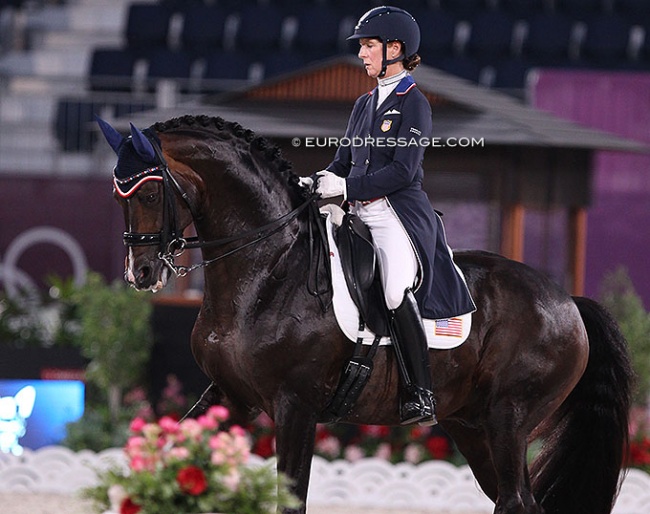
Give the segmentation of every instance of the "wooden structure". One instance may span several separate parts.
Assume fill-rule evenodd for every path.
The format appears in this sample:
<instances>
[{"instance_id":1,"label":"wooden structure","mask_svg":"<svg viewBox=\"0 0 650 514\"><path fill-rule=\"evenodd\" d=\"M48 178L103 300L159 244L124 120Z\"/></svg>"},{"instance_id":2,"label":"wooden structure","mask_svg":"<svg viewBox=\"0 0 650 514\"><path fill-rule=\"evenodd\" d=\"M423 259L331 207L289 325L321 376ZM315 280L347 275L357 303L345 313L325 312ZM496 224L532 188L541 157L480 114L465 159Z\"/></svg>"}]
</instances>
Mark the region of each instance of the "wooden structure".
<instances>
[{"instance_id":1,"label":"wooden structure","mask_svg":"<svg viewBox=\"0 0 650 514\"><path fill-rule=\"evenodd\" d=\"M648 151L643 145L608 134L582 127L528 107L516 99L481 87L426 66L420 66L413 73L419 88L428 98L432 107L436 144L425 151L425 188L436 206L441 202L480 202L497 211L490 222L490 233L484 249L498 252L515 260L525 261L526 219L530 210L561 209L566 213L564 227L560 230L563 264L557 280L574 294L582 294L584 284L587 211L590 201L591 162L596 150ZM235 92L209 98L197 105L187 105L167 111L148 113L136 121L141 125L183 114L208 114L239 122L243 126L268 137L278 144L299 174L306 175L323 168L331 161L336 149L326 138L342 138L352 105L356 98L374 87L374 81L365 75L355 57L343 56L308 67L296 72ZM459 145L461 139L470 146Z\"/></svg>"}]
</instances>

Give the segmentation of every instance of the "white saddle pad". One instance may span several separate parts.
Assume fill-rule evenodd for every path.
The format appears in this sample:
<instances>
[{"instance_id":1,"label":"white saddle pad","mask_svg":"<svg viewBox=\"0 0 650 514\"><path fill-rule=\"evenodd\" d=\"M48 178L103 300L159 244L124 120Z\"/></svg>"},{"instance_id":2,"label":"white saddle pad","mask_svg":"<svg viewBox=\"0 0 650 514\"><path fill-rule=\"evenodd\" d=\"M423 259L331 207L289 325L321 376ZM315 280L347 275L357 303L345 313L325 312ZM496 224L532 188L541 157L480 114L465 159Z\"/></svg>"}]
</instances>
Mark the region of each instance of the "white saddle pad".
<instances>
[{"instance_id":1,"label":"white saddle pad","mask_svg":"<svg viewBox=\"0 0 650 514\"><path fill-rule=\"evenodd\" d=\"M331 219L333 214L332 210L334 206L330 204L320 211L326 215L326 225L329 244L332 273L333 293L333 309L340 328L347 338L355 343L358 337L363 337L363 344L371 344L375 336L372 332L366 329L359 334L358 328L359 322L358 310L349 293L343 273L339 253L334 238L334 226ZM435 349L450 349L460 346L467 338L470 332L472 314L468 313L457 317L437 320L423 319L424 325L429 347ZM389 337L382 337L380 345L392 344ZM334 216L340 214L335 212Z\"/></svg>"}]
</instances>

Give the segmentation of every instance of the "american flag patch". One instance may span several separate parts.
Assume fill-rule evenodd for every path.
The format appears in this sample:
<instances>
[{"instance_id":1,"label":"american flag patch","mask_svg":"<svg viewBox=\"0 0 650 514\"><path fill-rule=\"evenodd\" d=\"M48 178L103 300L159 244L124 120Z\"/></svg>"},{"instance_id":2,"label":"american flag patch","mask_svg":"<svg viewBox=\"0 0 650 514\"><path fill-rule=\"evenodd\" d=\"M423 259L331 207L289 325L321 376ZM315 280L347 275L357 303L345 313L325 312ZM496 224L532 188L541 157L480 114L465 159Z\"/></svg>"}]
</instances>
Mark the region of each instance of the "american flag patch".
<instances>
[{"instance_id":1,"label":"american flag patch","mask_svg":"<svg viewBox=\"0 0 650 514\"><path fill-rule=\"evenodd\" d=\"M434 332L435 336L439 336L462 337L463 327L463 319L455 317L450 319L435 320L435 327Z\"/></svg>"}]
</instances>

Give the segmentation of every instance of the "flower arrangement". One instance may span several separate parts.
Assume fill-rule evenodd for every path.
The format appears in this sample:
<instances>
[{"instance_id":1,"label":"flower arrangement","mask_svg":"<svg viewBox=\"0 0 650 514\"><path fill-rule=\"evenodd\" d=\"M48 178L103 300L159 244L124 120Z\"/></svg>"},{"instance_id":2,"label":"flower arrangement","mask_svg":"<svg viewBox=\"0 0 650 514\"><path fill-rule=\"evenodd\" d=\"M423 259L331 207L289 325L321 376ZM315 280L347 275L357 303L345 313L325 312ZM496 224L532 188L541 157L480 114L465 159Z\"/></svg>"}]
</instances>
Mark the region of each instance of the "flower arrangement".
<instances>
[{"instance_id":1,"label":"flower arrangement","mask_svg":"<svg viewBox=\"0 0 650 514\"><path fill-rule=\"evenodd\" d=\"M633 408L631 412L630 433L630 448L626 463L627 467L638 468L650 474L650 410L646 407L637 407Z\"/></svg>"},{"instance_id":2,"label":"flower arrangement","mask_svg":"<svg viewBox=\"0 0 650 514\"><path fill-rule=\"evenodd\" d=\"M393 463L404 462L415 464L430 460L446 460L459 466L466 462L445 432L438 427L423 427L416 425L401 427L378 426L374 425L322 424L317 426L314 454L328 460L343 459L353 461L369 457L381 458ZM252 452L266 458L273 456L275 452L274 425L271 419L263 413L248 427L253 439Z\"/></svg>"},{"instance_id":3,"label":"flower arrangement","mask_svg":"<svg viewBox=\"0 0 650 514\"><path fill-rule=\"evenodd\" d=\"M124 448L129 470L112 469L100 475L101 485L85 490L84 496L94 500L101 511L110 505L112 514L183 514L207 512L222 512L244 514L259 514L275 512L277 507L297 507L300 502L290 493L286 478L267 466L247 466L250 450L250 444L246 431L235 425L224 431L224 424L229 414L225 407L215 405L197 419L186 419L179 423L167 415L156 422L147 422L141 418L135 418L131 424L132 435Z\"/></svg>"}]
</instances>

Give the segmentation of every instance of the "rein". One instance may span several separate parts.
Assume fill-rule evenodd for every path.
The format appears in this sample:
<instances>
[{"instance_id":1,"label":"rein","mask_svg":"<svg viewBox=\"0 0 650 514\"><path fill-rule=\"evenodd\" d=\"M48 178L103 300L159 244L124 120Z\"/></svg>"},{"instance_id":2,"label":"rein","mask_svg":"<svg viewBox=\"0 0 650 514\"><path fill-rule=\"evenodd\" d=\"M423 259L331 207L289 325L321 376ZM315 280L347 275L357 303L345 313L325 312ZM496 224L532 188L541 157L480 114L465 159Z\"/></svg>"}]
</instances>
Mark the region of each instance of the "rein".
<instances>
[{"instance_id":1,"label":"rein","mask_svg":"<svg viewBox=\"0 0 650 514\"><path fill-rule=\"evenodd\" d=\"M321 195L313 194L297 207L281 217L262 226L236 235L220 239L204 241L197 237L183 238L177 228L177 216L173 190L177 192L188 207L194 221L199 219L198 213L190 201L188 194L184 191L176 179L171 173L157 142L152 141L152 145L162 165L161 170L163 186L163 226L160 232L150 233L124 232L123 241L126 247L141 246L159 246L158 258L178 277L182 277L195 270L209 265L266 239L280 231L295 219ZM252 239L216 257L188 266L180 266L175 264L174 259L182 254L186 249L207 248L215 248L251 238Z\"/></svg>"}]
</instances>

